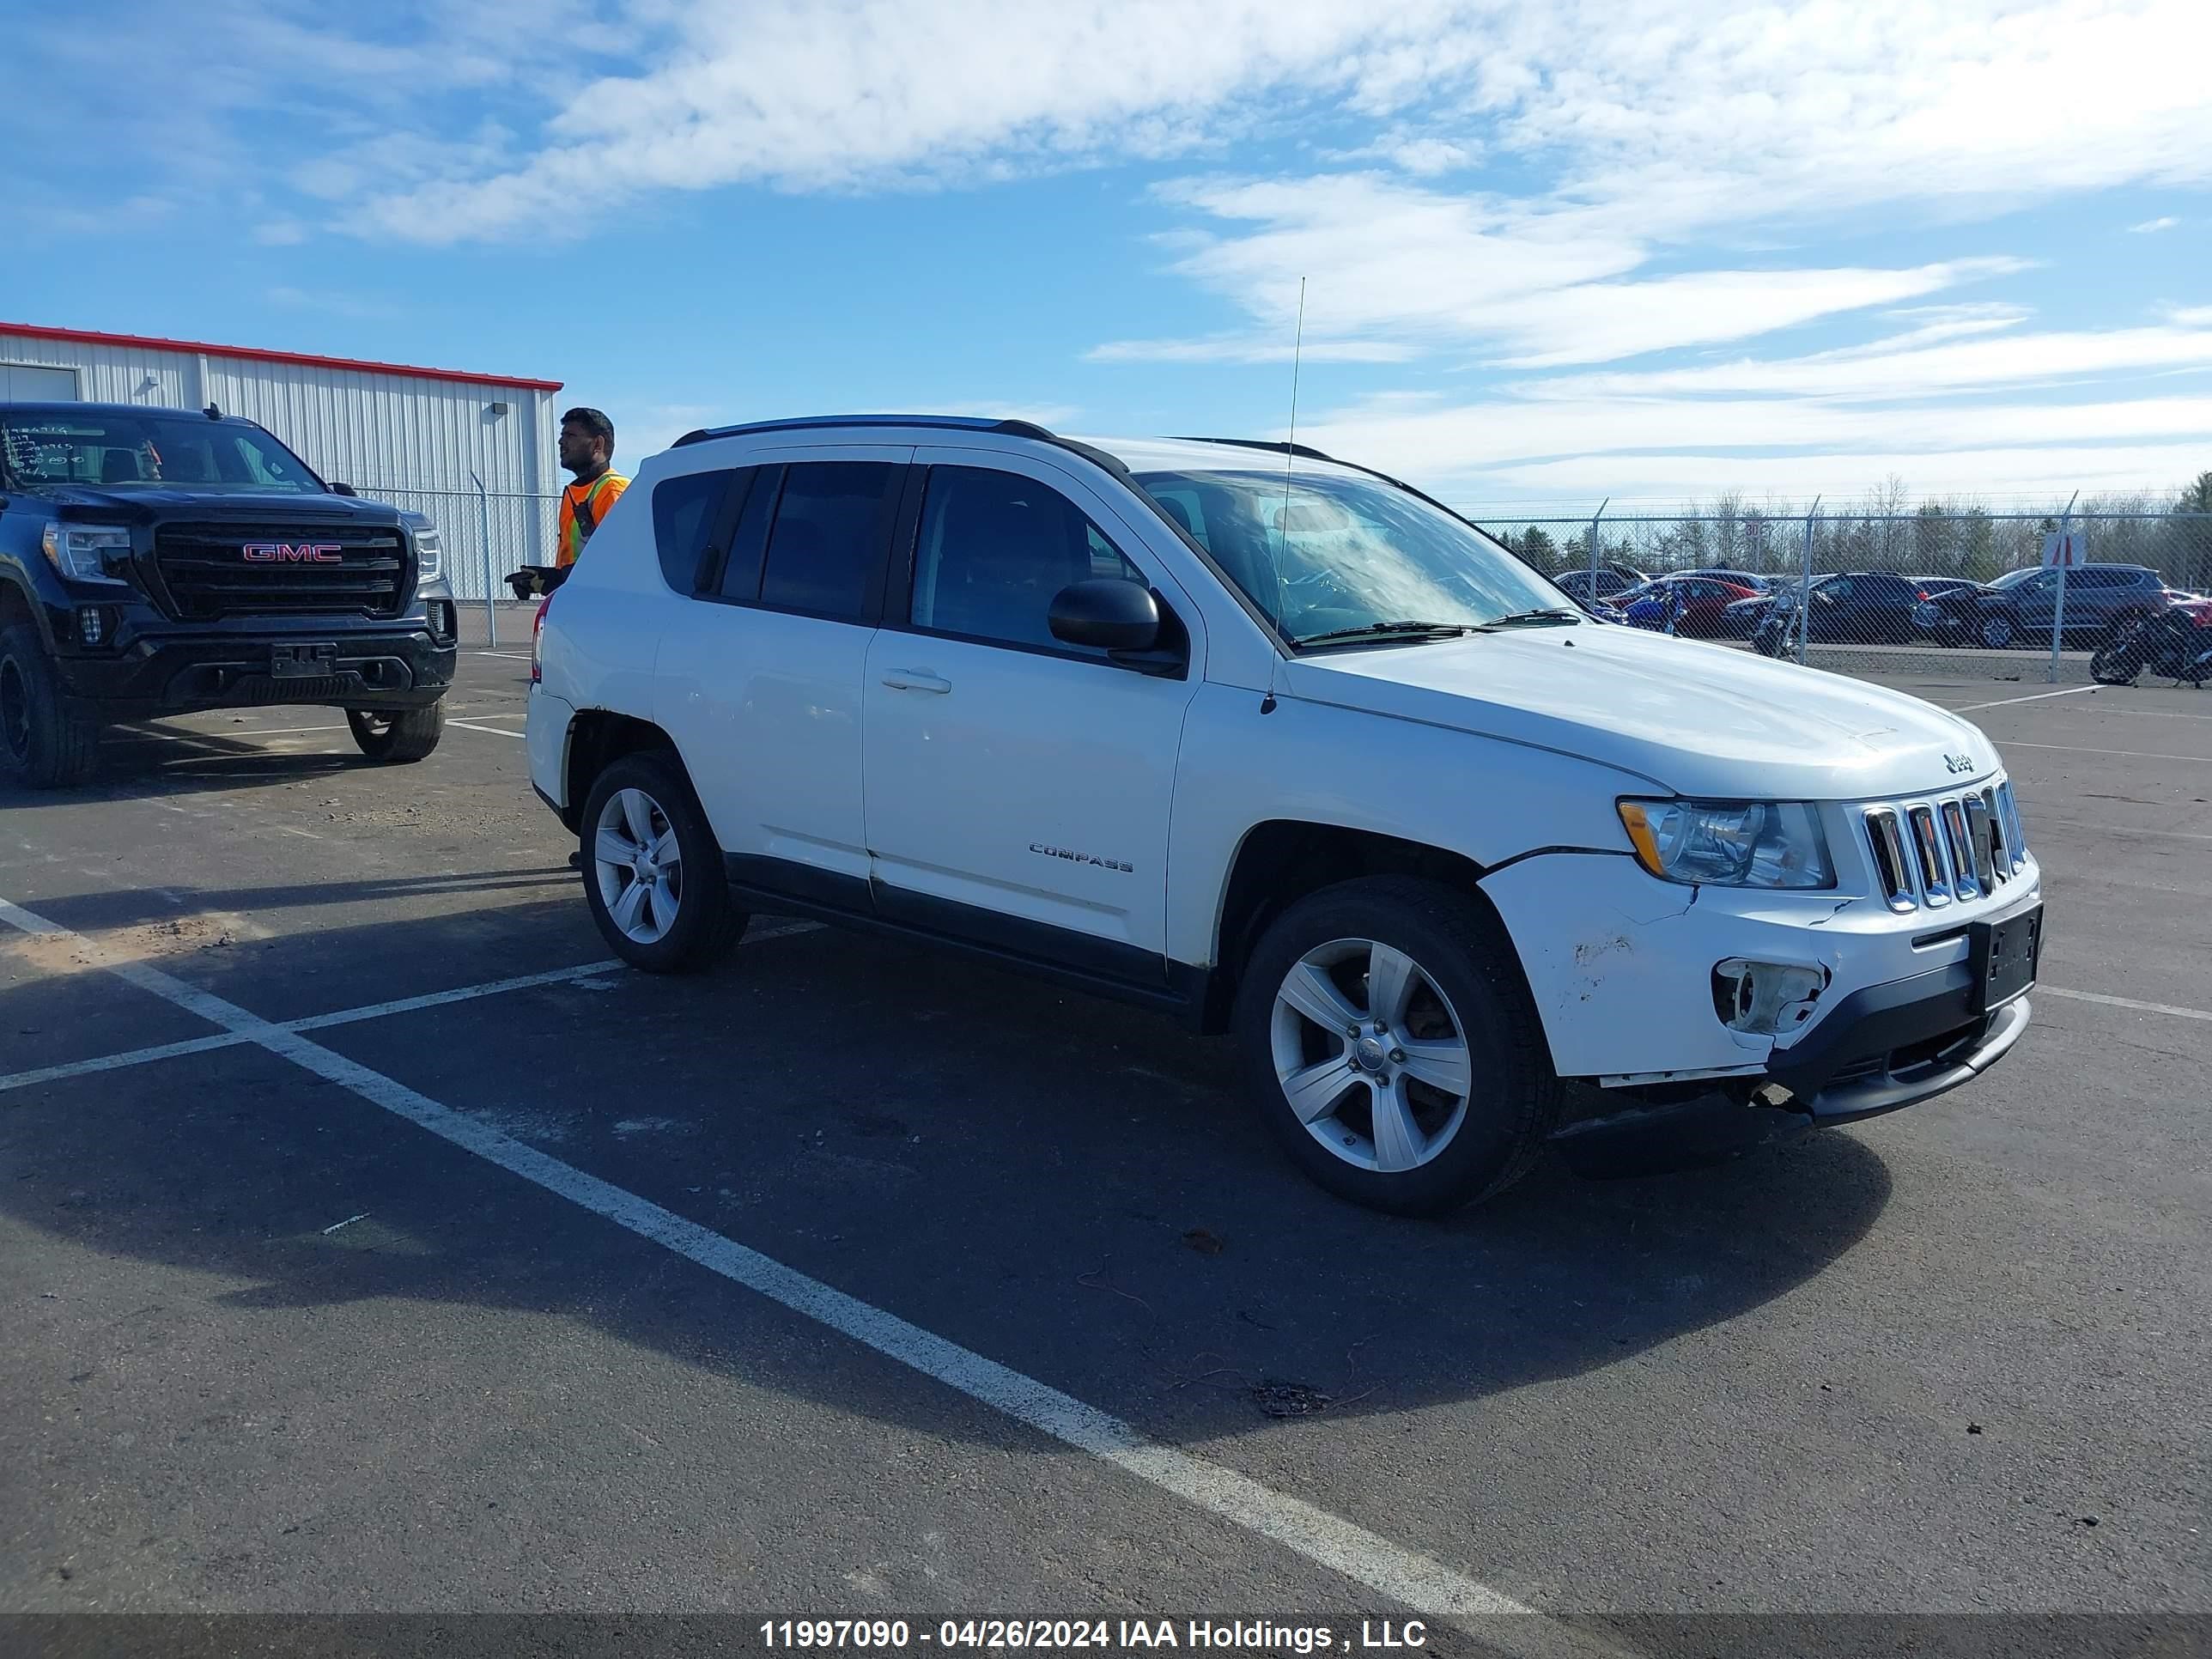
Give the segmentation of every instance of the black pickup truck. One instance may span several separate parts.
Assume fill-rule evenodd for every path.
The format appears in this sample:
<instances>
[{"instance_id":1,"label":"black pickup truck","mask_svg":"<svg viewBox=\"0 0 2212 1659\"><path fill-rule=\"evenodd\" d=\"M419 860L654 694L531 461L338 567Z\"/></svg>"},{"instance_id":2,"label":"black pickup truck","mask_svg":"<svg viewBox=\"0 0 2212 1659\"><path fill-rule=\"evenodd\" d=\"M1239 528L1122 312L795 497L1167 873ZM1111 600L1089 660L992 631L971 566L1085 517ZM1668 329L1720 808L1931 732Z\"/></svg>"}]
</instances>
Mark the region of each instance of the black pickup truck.
<instances>
[{"instance_id":1,"label":"black pickup truck","mask_svg":"<svg viewBox=\"0 0 2212 1659\"><path fill-rule=\"evenodd\" d=\"M418 761L437 746L456 658L456 611L436 529L426 517L356 497L347 484L326 483L260 425L218 412L86 404L0 403L0 778L41 789L70 786L92 775L102 726L201 710L270 704L341 708L363 754L384 762Z\"/></svg>"}]
</instances>

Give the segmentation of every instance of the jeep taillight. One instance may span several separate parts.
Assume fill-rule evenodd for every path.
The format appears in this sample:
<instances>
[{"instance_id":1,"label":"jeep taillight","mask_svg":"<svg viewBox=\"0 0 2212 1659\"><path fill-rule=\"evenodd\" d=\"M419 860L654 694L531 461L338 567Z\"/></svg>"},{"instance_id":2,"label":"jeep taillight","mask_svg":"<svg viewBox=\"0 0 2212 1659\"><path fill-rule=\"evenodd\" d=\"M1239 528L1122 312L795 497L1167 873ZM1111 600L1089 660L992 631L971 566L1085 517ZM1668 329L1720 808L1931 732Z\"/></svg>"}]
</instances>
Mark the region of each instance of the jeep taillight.
<instances>
[{"instance_id":1,"label":"jeep taillight","mask_svg":"<svg viewBox=\"0 0 2212 1659\"><path fill-rule=\"evenodd\" d=\"M542 600L535 614L532 642L530 682L534 685L542 683L542 667L541 647L543 630L553 596L549 594Z\"/></svg>"}]
</instances>

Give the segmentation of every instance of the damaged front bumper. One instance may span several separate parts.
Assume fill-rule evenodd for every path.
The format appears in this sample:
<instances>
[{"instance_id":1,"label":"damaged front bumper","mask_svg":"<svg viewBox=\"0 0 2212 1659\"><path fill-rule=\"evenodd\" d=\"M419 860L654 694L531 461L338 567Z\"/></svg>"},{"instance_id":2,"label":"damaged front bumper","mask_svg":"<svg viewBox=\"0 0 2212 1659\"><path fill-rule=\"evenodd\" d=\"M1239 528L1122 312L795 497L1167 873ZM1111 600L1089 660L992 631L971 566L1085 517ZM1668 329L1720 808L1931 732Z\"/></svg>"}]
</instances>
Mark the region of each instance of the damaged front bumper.
<instances>
[{"instance_id":1,"label":"damaged front bumper","mask_svg":"<svg viewBox=\"0 0 2212 1659\"><path fill-rule=\"evenodd\" d=\"M1931 1098L1977 1078L2015 1046L2033 1016L2024 986L1985 1006L1988 977L1978 937L2040 908L2034 874L1997 902L1954 909L1932 929L1930 916L1899 916L1875 901L1666 887L1624 859L1570 855L1526 861L1484 884L1517 941L1559 1075L1578 1084L1583 1109L1555 1138L1578 1167L1662 1169L1708 1163L1808 1127L1855 1122ZM1777 962L1818 968L1821 983L1804 975L1772 989L1733 970ZM1730 1026L1735 1012L1779 1020L1780 1036Z\"/></svg>"}]
</instances>

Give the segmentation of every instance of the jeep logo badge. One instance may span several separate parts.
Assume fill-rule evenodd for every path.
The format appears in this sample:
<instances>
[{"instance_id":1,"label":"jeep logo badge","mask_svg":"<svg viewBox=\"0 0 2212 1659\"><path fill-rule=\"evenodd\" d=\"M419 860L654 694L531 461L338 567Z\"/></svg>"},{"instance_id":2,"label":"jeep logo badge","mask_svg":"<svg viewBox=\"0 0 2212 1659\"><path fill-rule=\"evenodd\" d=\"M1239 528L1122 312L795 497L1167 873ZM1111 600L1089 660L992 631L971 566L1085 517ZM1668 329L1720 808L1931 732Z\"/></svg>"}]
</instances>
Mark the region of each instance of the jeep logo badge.
<instances>
[{"instance_id":1,"label":"jeep logo badge","mask_svg":"<svg viewBox=\"0 0 2212 1659\"><path fill-rule=\"evenodd\" d=\"M1943 758L1948 772L1954 775L1969 772L1973 769L1973 763L1971 756L1965 754L1946 754Z\"/></svg>"},{"instance_id":2,"label":"jeep logo badge","mask_svg":"<svg viewBox=\"0 0 2212 1659\"><path fill-rule=\"evenodd\" d=\"M332 544L306 544L258 543L244 544L240 552L245 562L276 563L306 562L337 562L343 560L342 546Z\"/></svg>"}]
</instances>

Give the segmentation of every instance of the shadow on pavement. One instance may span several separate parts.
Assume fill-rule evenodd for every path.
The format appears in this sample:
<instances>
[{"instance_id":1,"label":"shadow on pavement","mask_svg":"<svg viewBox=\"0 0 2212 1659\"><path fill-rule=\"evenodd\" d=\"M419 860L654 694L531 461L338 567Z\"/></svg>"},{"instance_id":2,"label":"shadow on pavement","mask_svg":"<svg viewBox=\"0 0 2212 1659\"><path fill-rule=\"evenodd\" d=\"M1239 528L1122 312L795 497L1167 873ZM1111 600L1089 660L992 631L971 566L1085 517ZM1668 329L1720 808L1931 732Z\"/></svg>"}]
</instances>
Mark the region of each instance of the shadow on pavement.
<instances>
[{"instance_id":1,"label":"shadow on pavement","mask_svg":"<svg viewBox=\"0 0 2212 1659\"><path fill-rule=\"evenodd\" d=\"M1346 1207L1302 1181L1237 1097L1226 1045L1188 1037L1153 1017L913 951L821 931L749 943L711 976L550 987L319 1033L315 1039L493 1127L902 1317L1180 1442L1242 1434L1280 1419L1400 1413L1594 1370L1780 1297L1854 1246L1882 1212L1892 1188L1883 1160L1850 1133L1816 1133L1713 1170L1588 1183L1547 1166L1491 1206L1440 1223L1409 1223ZM270 1315L270 1340L282 1340L292 1311L379 1298L554 1312L690 1363L725 1366L836 1406L949 1434L974 1433L975 1414L831 1339L769 1352L731 1328L761 1329L760 1304L748 1295L270 1055L246 1048L0 1093L0 1212L88 1250L244 1279L218 1302ZM568 963L526 948L532 938L577 942L578 898L317 932L315 957L351 963L362 1001L441 988L421 976L387 990L379 964L466 960L495 929L512 975ZM307 940L284 939L226 979L223 994L260 1012L280 995ZM103 895L41 907L70 916L115 902ZM323 1228L365 1210L375 1223L332 1237Z\"/></svg>"}]
</instances>

